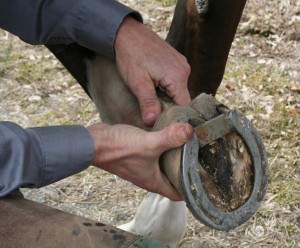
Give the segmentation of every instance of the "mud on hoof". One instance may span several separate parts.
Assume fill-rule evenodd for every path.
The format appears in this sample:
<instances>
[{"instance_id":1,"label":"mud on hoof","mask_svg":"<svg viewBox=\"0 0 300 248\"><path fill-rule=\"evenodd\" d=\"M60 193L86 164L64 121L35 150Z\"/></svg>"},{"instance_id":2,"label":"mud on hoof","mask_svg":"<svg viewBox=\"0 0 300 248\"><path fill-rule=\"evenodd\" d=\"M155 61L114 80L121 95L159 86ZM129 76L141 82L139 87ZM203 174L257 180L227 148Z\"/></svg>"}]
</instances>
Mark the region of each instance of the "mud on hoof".
<instances>
[{"instance_id":1,"label":"mud on hoof","mask_svg":"<svg viewBox=\"0 0 300 248\"><path fill-rule=\"evenodd\" d=\"M210 201L219 209L224 212L229 212L236 209L246 202L253 188L253 180L254 170L251 158L243 140L237 133L231 133L223 137L204 147L199 149L199 160L202 166L199 173L206 193Z\"/></svg>"}]
</instances>

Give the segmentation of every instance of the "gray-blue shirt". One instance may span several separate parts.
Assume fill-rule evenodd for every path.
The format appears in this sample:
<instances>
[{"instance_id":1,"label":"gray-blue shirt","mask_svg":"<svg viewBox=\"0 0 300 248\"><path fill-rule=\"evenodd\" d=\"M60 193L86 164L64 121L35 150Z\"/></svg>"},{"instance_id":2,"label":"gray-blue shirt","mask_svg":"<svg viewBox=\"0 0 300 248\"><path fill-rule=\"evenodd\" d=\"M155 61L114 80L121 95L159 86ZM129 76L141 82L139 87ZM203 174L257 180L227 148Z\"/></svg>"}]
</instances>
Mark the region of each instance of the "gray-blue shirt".
<instances>
[{"instance_id":1,"label":"gray-blue shirt","mask_svg":"<svg viewBox=\"0 0 300 248\"><path fill-rule=\"evenodd\" d=\"M0 0L0 27L19 37L26 42L32 44L42 44L46 45L61 44L69 44L75 42L84 47L111 58L114 58L114 42L117 31L121 23L126 16L130 15L142 22L142 18L139 13L124 5L114 0Z\"/></svg>"},{"instance_id":2,"label":"gray-blue shirt","mask_svg":"<svg viewBox=\"0 0 300 248\"><path fill-rule=\"evenodd\" d=\"M0 0L0 27L18 36L23 40L31 44L43 44L47 45L76 43L91 50L114 59L114 40L119 26L126 16L131 15L141 21L141 16L137 12L114 0ZM92 138L85 128L81 126L65 126L45 127L24 129L13 122L0 122L0 197L3 197L15 191L20 187L39 187L44 186L86 169L92 161L94 150Z\"/></svg>"},{"instance_id":3,"label":"gray-blue shirt","mask_svg":"<svg viewBox=\"0 0 300 248\"><path fill-rule=\"evenodd\" d=\"M94 152L94 147L92 139L88 131L82 126L77 125L69 126L57 126L32 128L24 129L12 122L0 122L0 197L6 196L20 187L33 187L38 188L49 184L79 172L87 168L90 164L93 158Z\"/></svg>"}]
</instances>

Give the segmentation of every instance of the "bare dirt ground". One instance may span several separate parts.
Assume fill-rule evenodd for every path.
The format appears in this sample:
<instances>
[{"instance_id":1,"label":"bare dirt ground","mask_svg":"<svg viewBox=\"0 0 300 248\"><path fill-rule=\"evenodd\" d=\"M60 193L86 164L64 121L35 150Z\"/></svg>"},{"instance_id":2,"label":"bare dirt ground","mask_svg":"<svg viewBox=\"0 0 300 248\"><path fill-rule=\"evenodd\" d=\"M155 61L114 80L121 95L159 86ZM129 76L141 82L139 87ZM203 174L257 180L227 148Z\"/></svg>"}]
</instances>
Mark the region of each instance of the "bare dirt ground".
<instances>
[{"instance_id":1,"label":"bare dirt ground","mask_svg":"<svg viewBox=\"0 0 300 248\"><path fill-rule=\"evenodd\" d=\"M270 176L267 194L258 212L245 224L229 232L221 232L210 229L197 221L190 215L185 242L185 247L300 247L300 39L300 0L252 0L247 4L234 42L232 46L224 79L217 96L219 100L233 109L239 109L250 118L263 137L269 158ZM17 38L0 30L0 120L8 120L16 122L24 127L50 125L80 124L87 125L100 120L93 104L74 80L51 54L42 46L33 47L24 43ZM131 220L145 192L115 176L90 167L88 170L43 188L23 191L26 197L59 209L91 218L108 224L117 225ZM143 14L145 23L155 30L161 37L165 38L172 16L174 5L168 0L160 2L152 1L126 0L125 3L137 9Z\"/></svg>"}]
</instances>

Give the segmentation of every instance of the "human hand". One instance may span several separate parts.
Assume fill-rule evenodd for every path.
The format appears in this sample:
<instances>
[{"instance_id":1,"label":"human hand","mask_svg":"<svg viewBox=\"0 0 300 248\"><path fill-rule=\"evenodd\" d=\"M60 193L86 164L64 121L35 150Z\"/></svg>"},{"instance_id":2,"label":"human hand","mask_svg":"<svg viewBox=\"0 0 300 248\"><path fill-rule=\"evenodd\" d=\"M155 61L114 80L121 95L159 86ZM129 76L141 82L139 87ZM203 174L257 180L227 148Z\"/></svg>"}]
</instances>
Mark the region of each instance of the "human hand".
<instances>
[{"instance_id":1,"label":"human hand","mask_svg":"<svg viewBox=\"0 0 300 248\"><path fill-rule=\"evenodd\" d=\"M156 94L155 88L160 85L171 99L178 105L185 105L190 103L191 99L187 87L187 83L190 72L190 67L185 57L178 52L166 42L160 38L148 28L131 17L127 17L121 24L116 36L115 43L116 62L120 75L132 92L137 98L139 102L143 121L147 125L152 126L161 112L161 106Z\"/></svg>"},{"instance_id":2,"label":"human hand","mask_svg":"<svg viewBox=\"0 0 300 248\"><path fill-rule=\"evenodd\" d=\"M148 132L132 126L119 124L111 126L103 123L98 123L87 128L93 139L95 147L94 158L92 164L100 168L131 182L139 187L155 193L160 194L174 201L182 200L181 196L161 171L159 165L159 158L161 154L167 150L178 147L182 145L192 138L193 134L193 127L186 123L179 123L173 124L160 131L154 132Z\"/></svg>"}]
</instances>

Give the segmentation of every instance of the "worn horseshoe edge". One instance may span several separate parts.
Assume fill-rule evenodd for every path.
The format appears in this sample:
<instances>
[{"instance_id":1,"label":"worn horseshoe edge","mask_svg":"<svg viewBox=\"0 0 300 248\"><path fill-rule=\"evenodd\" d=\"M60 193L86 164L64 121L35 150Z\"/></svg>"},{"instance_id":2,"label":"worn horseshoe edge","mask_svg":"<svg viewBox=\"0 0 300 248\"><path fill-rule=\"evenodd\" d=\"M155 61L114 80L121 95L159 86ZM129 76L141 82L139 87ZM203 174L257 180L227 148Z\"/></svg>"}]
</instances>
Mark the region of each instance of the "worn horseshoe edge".
<instances>
[{"instance_id":1,"label":"worn horseshoe edge","mask_svg":"<svg viewBox=\"0 0 300 248\"><path fill-rule=\"evenodd\" d=\"M199 165L198 158L199 146L197 137L195 134L193 139L184 145L181 152L181 164L180 171L183 193L188 208L194 216L196 218L208 226L217 230L224 231L230 230L242 224L255 214L258 208L266 191L268 176L268 165L266 151L261 138L255 127L252 124L247 118L237 111L229 111L228 116L234 128L234 131L240 135L244 141L251 157L254 169L254 182L251 194L246 202L238 208L230 212L224 212L215 207L208 198L199 175L200 163Z\"/></svg>"}]
</instances>

